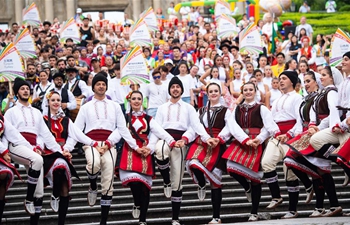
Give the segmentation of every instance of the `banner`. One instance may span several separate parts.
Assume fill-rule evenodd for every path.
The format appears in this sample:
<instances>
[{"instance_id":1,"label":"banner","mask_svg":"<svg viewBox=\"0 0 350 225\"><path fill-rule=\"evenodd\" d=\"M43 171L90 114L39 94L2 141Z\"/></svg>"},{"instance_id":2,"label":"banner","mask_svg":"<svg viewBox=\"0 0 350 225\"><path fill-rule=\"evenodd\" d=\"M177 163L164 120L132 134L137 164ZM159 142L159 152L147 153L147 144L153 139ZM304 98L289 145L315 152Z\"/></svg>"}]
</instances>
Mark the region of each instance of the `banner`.
<instances>
[{"instance_id":1,"label":"banner","mask_svg":"<svg viewBox=\"0 0 350 225\"><path fill-rule=\"evenodd\" d=\"M237 28L235 19L225 14L221 14L217 21L217 36L221 39L225 38L236 37L238 34L238 28Z\"/></svg>"},{"instance_id":2,"label":"banner","mask_svg":"<svg viewBox=\"0 0 350 225\"><path fill-rule=\"evenodd\" d=\"M150 82L150 77L149 72L145 58L144 58L142 50L140 46L137 46L132 49L125 55L121 58L121 84L124 85L148 83Z\"/></svg>"},{"instance_id":3,"label":"banner","mask_svg":"<svg viewBox=\"0 0 350 225\"><path fill-rule=\"evenodd\" d=\"M61 43L65 43L66 39L71 38L75 44L79 44L80 42L80 32L78 27L73 17L63 24L60 30L60 41Z\"/></svg>"},{"instance_id":4,"label":"banner","mask_svg":"<svg viewBox=\"0 0 350 225\"><path fill-rule=\"evenodd\" d=\"M22 60L14 44L10 43L4 48L3 49L0 54L0 82L13 81L17 77L23 78L24 80L24 69L23 65Z\"/></svg>"},{"instance_id":5,"label":"banner","mask_svg":"<svg viewBox=\"0 0 350 225\"><path fill-rule=\"evenodd\" d=\"M22 57L26 59L31 58L36 58L36 48L35 43L28 29L26 28L23 30L15 37L14 44Z\"/></svg>"},{"instance_id":6,"label":"banner","mask_svg":"<svg viewBox=\"0 0 350 225\"><path fill-rule=\"evenodd\" d=\"M239 50L242 54L242 52L247 52L250 54L254 55L258 55L263 52L262 42L260 33L257 27L254 23L252 23L246 27L239 35Z\"/></svg>"},{"instance_id":7,"label":"banner","mask_svg":"<svg viewBox=\"0 0 350 225\"><path fill-rule=\"evenodd\" d=\"M332 39L330 50L331 48L330 55L330 66L335 67L341 64L343 55L347 52L350 51L350 37L349 33L345 32L339 28L338 28L335 34Z\"/></svg>"},{"instance_id":8,"label":"banner","mask_svg":"<svg viewBox=\"0 0 350 225\"><path fill-rule=\"evenodd\" d=\"M33 2L32 4L23 9L22 15L23 17L23 24L27 25L38 26L39 26L41 22L38 9L35 3Z\"/></svg>"},{"instance_id":9,"label":"banner","mask_svg":"<svg viewBox=\"0 0 350 225\"><path fill-rule=\"evenodd\" d=\"M155 31L159 30L158 25L157 19L153 9L152 7L149 7L149 9L140 14L140 18L144 20L145 23L147 24L149 31Z\"/></svg>"},{"instance_id":10,"label":"banner","mask_svg":"<svg viewBox=\"0 0 350 225\"><path fill-rule=\"evenodd\" d=\"M144 46L153 46L150 34L147 26L143 19L139 19L136 23L133 24L130 30L130 45L133 47L137 45Z\"/></svg>"},{"instance_id":11,"label":"banner","mask_svg":"<svg viewBox=\"0 0 350 225\"><path fill-rule=\"evenodd\" d=\"M230 15L231 13L229 2L228 4L226 1L222 0L217 0L215 7L215 17L216 21L222 14L225 14Z\"/></svg>"}]
</instances>

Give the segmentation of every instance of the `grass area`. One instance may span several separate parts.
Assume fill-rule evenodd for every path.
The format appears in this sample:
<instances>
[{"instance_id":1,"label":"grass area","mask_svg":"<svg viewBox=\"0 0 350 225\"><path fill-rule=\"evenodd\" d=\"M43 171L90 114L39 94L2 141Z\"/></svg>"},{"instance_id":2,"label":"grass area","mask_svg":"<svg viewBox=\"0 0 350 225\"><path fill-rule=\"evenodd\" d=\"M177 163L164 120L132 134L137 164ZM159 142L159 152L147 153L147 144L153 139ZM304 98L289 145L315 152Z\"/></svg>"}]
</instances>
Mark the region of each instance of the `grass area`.
<instances>
[{"instance_id":1,"label":"grass area","mask_svg":"<svg viewBox=\"0 0 350 225\"><path fill-rule=\"evenodd\" d=\"M332 34L336 32L337 28L340 28L345 31L349 32L350 30L350 13L346 12L337 12L335 13L309 13L305 14L297 13L285 13L279 18L282 22L286 20L292 20L295 25L299 25L300 23L300 17L302 16L306 16L307 20L307 24L308 23L313 27L314 33L314 37L318 34Z\"/></svg>"}]
</instances>

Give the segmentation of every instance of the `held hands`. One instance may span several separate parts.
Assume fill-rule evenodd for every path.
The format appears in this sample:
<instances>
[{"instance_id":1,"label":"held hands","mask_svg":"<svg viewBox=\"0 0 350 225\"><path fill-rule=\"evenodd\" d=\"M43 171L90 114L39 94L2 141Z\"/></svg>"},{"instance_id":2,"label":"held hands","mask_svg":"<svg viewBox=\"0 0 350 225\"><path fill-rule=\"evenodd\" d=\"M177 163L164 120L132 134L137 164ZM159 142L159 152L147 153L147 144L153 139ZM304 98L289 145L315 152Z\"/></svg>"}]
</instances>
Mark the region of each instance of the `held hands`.
<instances>
[{"instance_id":1,"label":"held hands","mask_svg":"<svg viewBox=\"0 0 350 225\"><path fill-rule=\"evenodd\" d=\"M281 144L283 144L287 141L288 141L289 138L288 137L286 134L283 134L276 137L276 139L280 141Z\"/></svg>"},{"instance_id":2,"label":"held hands","mask_svg":"<svg viewBox=\"0 0 350 225\"><path fill-rule=\"evenodd\" d=\"M100 154L101 155L102 155L109 150L109 149L108 145L105 145L101 147L99 146L94 147L96 148L96 149Z\"/></svg>"},{"instance_id":3,"label":"held hands","mask_svg":"<svg viewBox=\"0 0 350 225\"><path fill-rule=\"evenodd\" d=\"M246 145L249 146L253 147L255 150L260 144L260 140L256 138L255 139L251 139L246 142Z\"/></svg>"},{"instance_id":4,"label":"held hands","mask_svg":"<svg viewBox=\"0 0 350 225\"><path fill-rule=\"evenodd\" d=\"M220 140L217 138L209 138L206 142L210 147L214 148L219 144Z\"/></svg>"},{"instance_id":5,"label":"held hands","mask_svg":"<svg viewBox=\"0 0 350 225\"><path fill-rule=\"evenodd\" d=\"M68 151L70 150L65 149L62 154L63 156L69 160L73 157L72 156L70 152Z\"/></svg>"},{"instance_id":6,"label":"held hands","mask_svg":"<svg viewBox=\"0 0 350 225\"><path fill-rule=\"evenodd\" d=\"M143 148L139 148L135 150L141 155L145 157L147 157L151 152L151 150L146 146L141 147Z\"/></svg>"},{"instance_id":7,"label":"held hands","mask_svg":"<svg viewBox=\"0 0 350 225\"><path fill-rule=\"evenodd\" d=\"M11 159L10 154L9 152L5 154L4 153L3 158L6 162L11 163Z\"/></svg>"},{"instance_id":8,"label":"held hands","mask_svg":"<svg viewBox=\"0 0 350 225\"><path fill-rule=\"evenodd\" d=\"M308 135L312 136L314 134L319 131L318 127L316 126L310 126L308 130Z\"/></svg>"}]
</instances>

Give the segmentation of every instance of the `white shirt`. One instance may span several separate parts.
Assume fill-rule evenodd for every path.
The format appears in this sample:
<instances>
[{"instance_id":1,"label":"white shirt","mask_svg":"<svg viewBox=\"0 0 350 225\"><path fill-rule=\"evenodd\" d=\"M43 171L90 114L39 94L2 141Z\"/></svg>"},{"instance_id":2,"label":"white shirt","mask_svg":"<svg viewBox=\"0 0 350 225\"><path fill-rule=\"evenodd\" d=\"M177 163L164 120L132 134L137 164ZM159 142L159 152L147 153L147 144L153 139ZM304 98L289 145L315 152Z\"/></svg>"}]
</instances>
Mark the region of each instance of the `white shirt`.
<instances>
[{"instance_id":1,"label":"white shirt","mask_svg":"<svg viewBox=\"0 0 350 225\"><path fill-rule=\"evenodd\" d=\"M297 26L295 31L295 35L299 37L300 33L300 31L303 27L306 31L306 35L309 37L311 33L313 33L314 32L311 26L312 25L305 23L307 24L301 24Z\"/></svg>"},{"instance_id":2,"label":"white shirt","mask_svg":"<svg viewBox=\"0 0 350 225\"><path fill-rule=\"evenodd\" d=\"M278 99L273 102L271 110L273 120L277 123L281 122L285 122L291 120L296 120L296 123L290 131L287 131L293 136L294 136L301 133L302 131L302 121L299 112L299 107L302 101L302 96L297 93L293 90L292 91L286 94L284 94Z\"/></svg>"},{"instance_id":3,"label":"white shirt","mask_svg":"<svg viewBox=\"0 0 350 225\"><path fill-rule=\"evenodd\" d=\"M332 90L327 93L326 99L327 97L328 108L330 112L328 116L322 120L318 127L321 130L327 128L331 128L337 124L338 123L340 123L340 111L335 107L339 104L337 102L339 97L337 91L333 90ZM314 100L314 105L311 109L309 114L310 116L310 123L316 124L316 111L315 113L316 105ZM324 91L328 88L336 87L334 85L330 85L323 89Z\"/></svg>"},{"instance_id":4,"label":"white shirt","mask_svg":"<svg viewBox=\"0 0 350 225\"><path fill-rule=\"evenodd\" d=\"M102 100L98 100L95 98L83 105L82 105L76 118L75 123L79 129L84 130L85 135L86 134L93 130L100 129L105 130L112 131L112 134L108 138L112 145L119 142L120 138L119 134L122 136L132 149L137 149L138 147L135 140L132 137L127 127L124 115L121 109L120 105L110 100L109 101L106 97Z\"/></svg>"},{"instance_id":5,"label":"white shirt","mask_svg":"<svg viewBox=\"0 0 350 225\"><path fill-rule=\"evenodd\" d=\"M81 80L79 80L77 85L80 89L81 90L81 94L85 96L85 99L89 94L88 88L85 82ZM77 80L78 79L74 78L73 79L69 81L69 79L66 83L65 86L68 85L68 91L69 89L72 93L74 91L72 90L74 86L74 85ZM79 96L74 96L77 97Z\"/></svg>"},{"instance_id":6,"label":"white shirt","mask_svg":"<svg viewBox=\"0 0 350 225\"><path fill-rule=\"evenodd\" d=\"M46 92L48 90L52 89L52 85L48 80L47 83L45 87L43 86L41 82L34 87L33 92L33 97L31 98L35 99L38 98L41 92L41 91Z\"/></svg>"},{"instance_id":7,"label":"white shirt","mask_svg":"<svg viewBox=\"0 0 350 225\"><path fill-rule=\"evenodd\" d=\"M350 94L349 90L350 86L350 75L348 75L340 85L338 91L339 98L338 99L338 105L345 108L350 108ZM344 119L341 123L341 127L348 128L348 126L346 123L346 119ZM346 117L350 117L350 111L347 111L346 116Z\"/></svg>"},{"instance_id":8,"label":"white shirt","mask_svg":"<svg viewBox=\"0 0 350 225\"><path fill-rule=\"evenodd\" d=\"M282 95L281 91L278 89L273 89L273 88L269 90L271 94L270 97L270 105L272 105L275 101L277 99L281 97Z\"/></svg>"},{"instance_id":9,"label":"white shirt","mask_svg":"<svg viewBox=\"0 0 350 225\"><path fill-rule=\"evenodd\" d=\"M119 104L123 104L126 97L129 91L129 86L119 84L121 83L121 79L120 79L116 77L115 78L109 79L108 82L108 89L106 93L106 95L109 95L113 101L117 102Z\"/></svg>"},{"instance_id":10,"label":"white shirt","mask_svg":"<svg viewBox=\"0 0 350 225\"><path fill-rule=\"evenodd\" d=\"M157 108L161 105L167 102L168 96L168 82L159 84L159 85L154 83L150 83L145 89L144 93L145 97L148 97L148 108Z\"/></svg>"},{"instance_id":11,"label":"white shirt","mask_svg":"<svg viewBox=\"0 0 350 225\"><path fill-rule=\"evenodd\" d=\"M30 105L29 106L25 106L18 102L17 102L15 106L7 110L5 117L19 132L24 132L31 133L37 135L37 143L42 143L44 142L47 148L55 152L57 151L61 152L61 147L57 143L53 136L49 130L44 120L40 111ZM39 146L43 149L44 146Z\"/></svg>"},{"instance_id":12,"label":"white shirt","mask_svg":"<svg viewBox=\"0 0 350 225\"><path fill-rule=\"evenodd\" d=\"M30 149L32 149L32 147L29 143L16 129L7 119L4 119L4 131L3 136L0 143L0 154L3 154L7 149L8 151L8 146L9 142L14 144L15 145L22 145L27 147Z\"/></svg>"},{"instance_id":13,"label":"white shirt","mask_svg":"<svg viewBox=\"0 0 350 225\"><path fill-rule=\"evenodd\" d=\"M195 82L193 78L190 74L186 74L188 75L179 75L177 76L181 81L183 85L184 90L182 91L184 91L182 95L182 97L190 97L191 95L190 96L190 91L191 89L195 89Z\"/></svg>"},{"instance_id":14,"label":"white shirt","mask_svg":"<svg viewBox=\"0 0 350 225\"><path fill-rule=\"evenodd\" d=\"M260 105L260 115L262 119L264 126L257 137L260 141L260 143L262 143L269 137L275 134L275 132L279 130L278 126L277 125L274 121L271 121L272 116L270 110L268 110L264 105ZM236 139L241 143L245 141L249 137L238 124L235 118L236 112L236 110L238 110L240 106L238 105L235 110L232 114L228 123L226 123L232 135ZM256 101L254 101L250 103L243 103L246 104L251 105L258 104Z\"/></svg>"},{"instance_id":15,"label":"white shirt","mask_svg":"<svg viewBox=\"0 0 350 225\"><path fill-rule=\"evenodd\" d=\"M194 137L189 137L191 132L188 132L188 128L191 127L195 133L201 136L202 141L205 141L210 138L210 137L200 122L199 118L194 108L190 104L186 103L180 99L180 100L175 103L169 101L158 108L156 116L156 121L165 129L172 129L182 131L187 131L182 135L190 139Z\"/></svg>"}]
</instances>

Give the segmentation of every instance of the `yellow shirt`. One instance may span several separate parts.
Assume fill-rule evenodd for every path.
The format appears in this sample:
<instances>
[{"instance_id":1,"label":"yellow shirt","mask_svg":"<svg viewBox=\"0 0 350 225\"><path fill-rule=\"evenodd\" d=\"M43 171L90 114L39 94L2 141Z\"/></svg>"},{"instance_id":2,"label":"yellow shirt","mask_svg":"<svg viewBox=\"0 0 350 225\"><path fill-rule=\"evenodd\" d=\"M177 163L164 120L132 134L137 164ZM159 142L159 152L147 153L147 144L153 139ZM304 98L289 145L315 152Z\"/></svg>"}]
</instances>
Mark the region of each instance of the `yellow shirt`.
<instances>
[{"instance_id":1,"label":"yellow shirt","mask_svg":"<svg viewBox=\"0 0 350 225\"><path fill-rule=\"evenodd\" d=\"M280 66L277 64L273 66L271 66L271 69L274 77L278 77L280 73L282 73L284 71L285 65L284 63L282 66Z\"/></svg>"}]
</instances>

